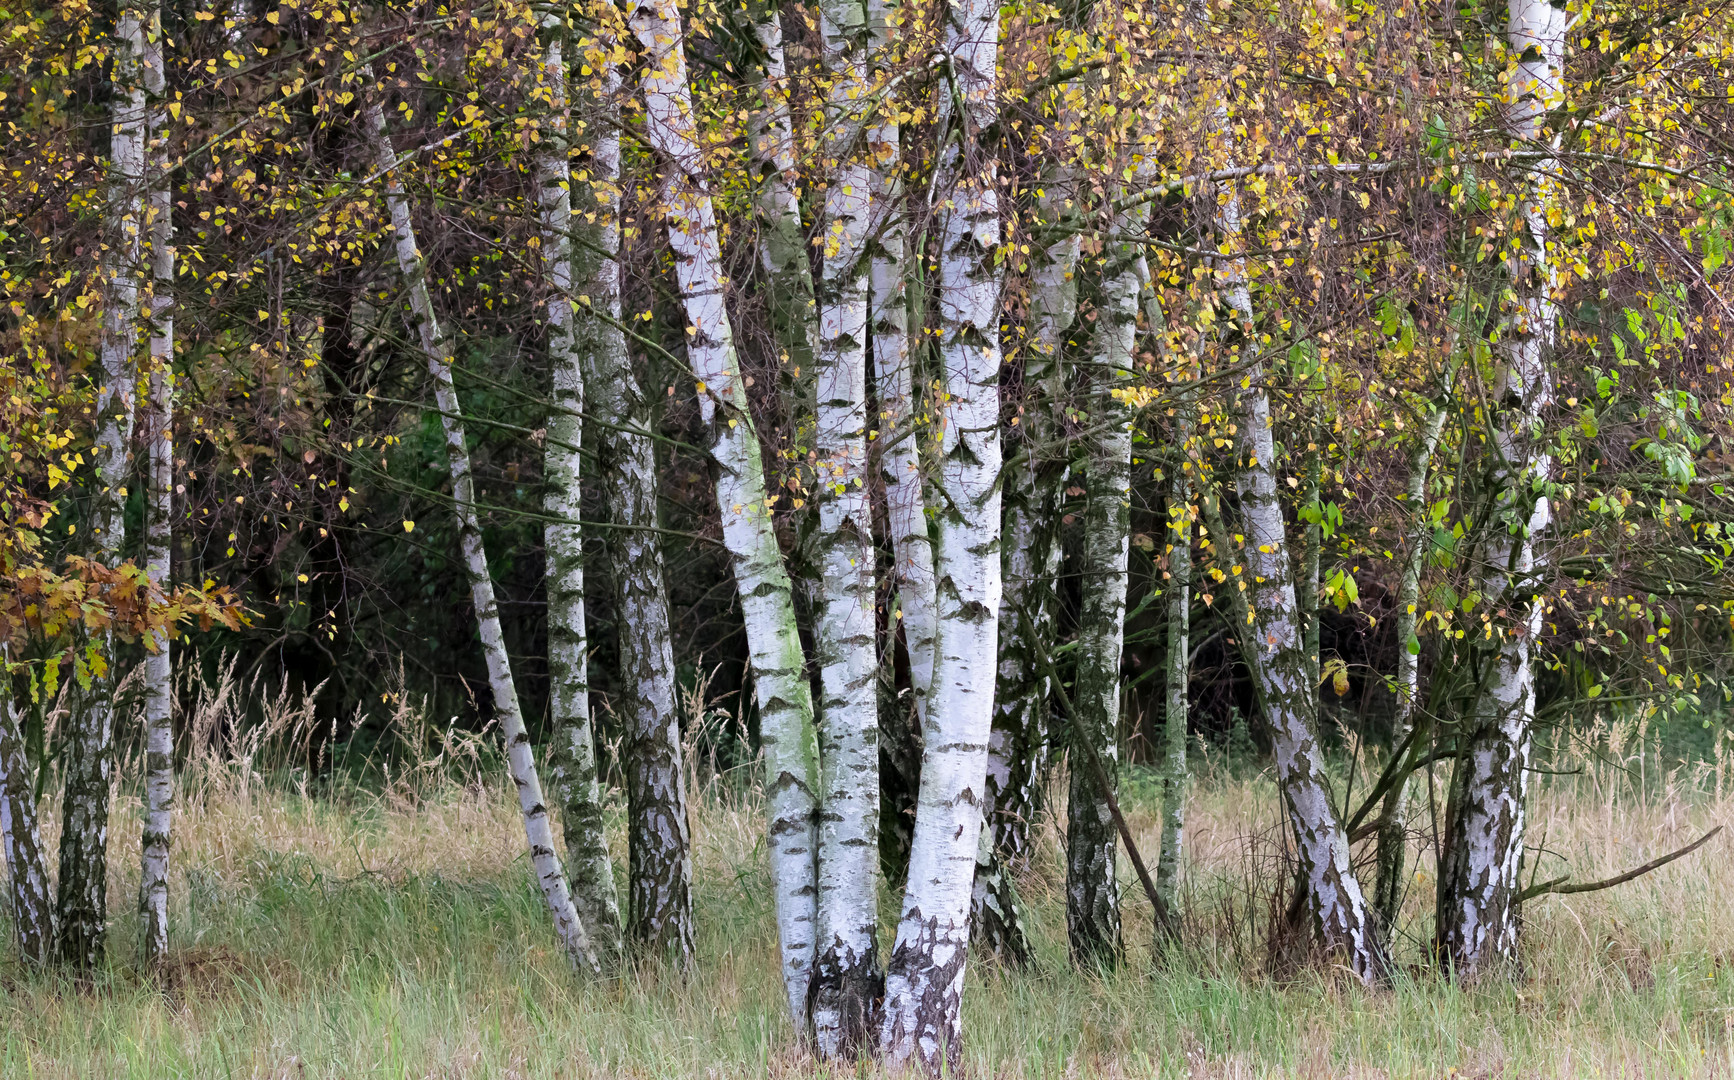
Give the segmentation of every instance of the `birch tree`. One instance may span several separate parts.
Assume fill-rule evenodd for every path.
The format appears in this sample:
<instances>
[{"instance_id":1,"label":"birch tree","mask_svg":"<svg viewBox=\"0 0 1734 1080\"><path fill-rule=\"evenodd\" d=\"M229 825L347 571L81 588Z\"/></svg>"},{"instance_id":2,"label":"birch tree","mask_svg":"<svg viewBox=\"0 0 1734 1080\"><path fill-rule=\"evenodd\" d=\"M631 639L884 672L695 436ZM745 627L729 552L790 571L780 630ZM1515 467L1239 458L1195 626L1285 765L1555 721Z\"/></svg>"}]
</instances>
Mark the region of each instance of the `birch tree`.
<instances>
[{"instance_id":1,"label":"birch tree","mask_svg":"<svg viewBox=\"0 0 1734 1080\"><path fill-rule=\"evenodd\" d=\"M0 853L4 856L8 872L13 929L21 960L30 967L41 968L48 963L54 941L52 908L38 825L34 778L15 709L8 674L0 720Z\"/></svg>"},{"instance_id":2,"label":"birch tree","mask_svg":"<svg viewBox=\"0 0 1734 1080\"><path fill-rule=\"evenodd\" d=\"M1130 525L1131 418L1127 406L1113 396L1130 378L1142 289L1138 246L1122 241L1112 245L1103 266L1091 364L1082 548L1079 561L1081 595L1072 738L1095 741L1095 756L1111 769L1118 756L1121 651L1126 599ZM1067 845L1067 920L1073 960L1084 964L1117 962L1123 948L1116 874L1117 829L1109 803L1116 793L1104 790L1091 769L1069 769ZM1149 215L1145 205L1115 215L1114 229L1123 236L1143 233ZM1139 176L1149 171L1133 166Z\"/></svg>"},{"instance_id":3,"label":"birch tree","mask_svg":"<svg viewBox=\"0 0 1734 1080\"><path fill-rule=\"evenodd\" d=\"M147 210L151 274L148 391L144 423L147 447L145 556L149 581L166 592L169 585L173 506L174 280L175 265L168 142L169 113L166 102L160 9L153 8L142 41L142 76L149 99L148 201ZM167 953L169 870L174 789L171 655L168 635L162 627L151 632L150 650L144 662L145 788L146 819L141 840L140 904L144 917L142 949L146 966L158 965Z\"/></svg>"},{"instance_id":4,"label":"birch tree","mask_svg":"<svg viewBox=\"0 0 1734 1080\"><path fill-rule=\"evenodd\" d=\"M867 238L869 255L868 312L875 389L880 410L877 447L884 490L897 600L894 610L903 632L909 661L913 707L918 717L924 717L933 676L935 623L933 557L928 527L920 447L923 431L914 385L909 323L908 217L903 186L898 97L889 89L864 133L869 162L871 225ZM883 0L868 0L869 56L881 56L889 46L894 7Z\"/></svg>"},{"instance_id":5,"label":"birch tree","mask_svg":"<svg viewBox=\"0 0 1734 1080\"><path fill-rule=\"evenodd\" d=\"M1421 575L1431 542L1427 501L1430 463L1448 415L1444 401L1438 401L1428 413L1410 457L1405 503L1409 518L1408 547L1396 599L1397 666L1394 687L1396 700L1392 726L1392 750L1402 745L1413 731L1419 695L1419 642L1416 632ZM1387 941L1394 927L1401 902L1407 838L1407 774L1401 775L1383 801L1377 846L1374 906Z\"/></svg>"},{"instance_id":6,"label":"birch tree","mask_svg":"<svg viewBox=\"0 0 1734 1080\"><path fill-rule=\"evenodd\" d=\"M818 943L812 1000L817 1049L827 1057L852 1053L870 1041L872 1012L882 989L877 953L878 673L872 509L867 485L866 400L869 265L866 248L873 182L865 157L853 144L851 114L867 89L865 8L847 0L828 0L820 5L821 59L828 82L825 115L837 165L825 189L822 273L818 312L816 448L820 572L814 629L823 695L818 716L821 775L818 863Z\"/></svg>"},{"instance_id":7,"label":"birch tree","mask_svg":"<svg viewBox=\"0 0 1734 1080\"><path fill-rule=\"evenodd\" d=\"M364 131L376 170L384 182L394 238L395 254L419 344L434 382L436 403L441 416L454 506L458 520L460 552L467 574L495 709L506 743L509 772L516 788L533 869L553 919L555 931L574 966L596 973L601 967L574 905L554 842L545 799L512 676L476 508L466 432L452 374L453 349L437 317L427 279L427 267L417 243L407 197L397 171L400 166L387 130L380 86L363 109ZM372 70L364 65L361 78L372 81Z\"/></svg>"},{"instance_id":8,"label":"birch tree","mask_svg":"<svg viewBox=\"0 0 1734 1080\"><path fill-rule=\"evenodd\" d=\"M1253 313L1244 257L1229 253L1213 265L1217 294L1225 310L1220 323L1230 358L1246 364L1233 416L1240 436L1234 478L1246 538L1246 574L1254 583L1246 603L1246 625L1237 632L1254 675L1274 751L1277 777L1296 842L1308 910L1326 950L1340 954L1361 981L1373 982L1383 978L1383 962L1366 900L1354 870L1348 838L1334 806L1316 732L1317 693L1311 680L1276 474L1276 452L1263 362L1235 356L1241 349L1255 348ZM1212 226L1229 252L1240 244L1241 215L1237 194L1230 182L1214 191ZM1232 160L1232 132L1225 102L1218 95L1207 109L1213 131Z\"/></svg>"},{"instance_id":9,"label":"birch tree","mask_svg":"<svg viewBox=\"0 0 1734 1080\"><path fill-rule=\"evenodd\" d=\"M763 60L763 79L758 88L763 102L752 115L751 151L758 175L757 204L762 229L758 251L767 278L765 294L770 310L773 330L784 360L798 381L802 371L811 371L818 346L817 303L797 182L796 144L789 99L789 77L784 53L783 32L778 0L753 0L752 29Z\"/></svg>"},{"instance_id":10,"label":"birch tree","mask_svg":"<svg viewBox=\"0 0 1734 1080\"><path fill-rule=\"evenodd\" d=\"M1176 452L1169 478L1167 564L1165 576L1167 649L1162 770L1163 818L1156 879L1158 892L1169 912L1176 910L1179 870L1184 847L1184 830L1188 792L1187 738L1189 707L1190 613L1192 566L1192 465L1188 451L1193 427L1191 400L1184 400L1177 406L1173 437Z\"/></svg>"},{"instance_id":11,"label":"birch tree","mask_svg":"<svg viewBox=\"0 0 1734 1080\"><path fill-rule=\"evenodd\" d=\"M906 893L887 977L881 1042L893 1064L918 1060L931 1071L959 1064L962 990L969 942L969 919L993 706L993 677L1001 596L999 392L999 207L993 151L980 140L997 120L998 6L983 0L954 0L949 8L944 47L959 103L945 109L937 191L941 382L947 399L940 416L938 536L935 555L938 625L935 677L925 722L922 773Z\"/></svg>"},{"instance_id":12,"label":"birch tree","mask_svg":"<svg viewBox=\"0 0 1734 1080\"><path fill-rule=\"evenodd\" d=\"M1454 775L1437 889L1437 946L1448 967L1461 978L1472 978L1494 963L1515 960L1519 928L1519 898L1535 699L1531 650L1543 627L1544 611L1533 584L1542 564L1537 542L1550 520L1550 501L1535 490L1548 480L1551 462L1540 427L1552 397L1550 369L1558 312L1553 298L1557 274L1549 255L1549 213L1558 166L1551 158L1537 162L1519 193L1518 248L1505 263L1519 309L1499 339L1500 371L1489 400L1496 404L1489 418L1490 480L1497 498L1484 528L1482 592L1518 614L1510 624L1493 623L1494 640L1466 728ZM1564 97L1563 70L1568 12L1540 0L1511 0L1506 34L1516 63L1507 76L1504 122L1515 147L1534 147L1544 142L1546 117Z\"/></svg>"},{"instance_id":13,"label":"birch tree","mask_svg":"<svg viewBox=\"0 0 1734 1080\"><path fill-rule=\"evenodd\" d=\"M571 144L565 51L567 32L563 12L551 12L541 19L543 45L537 90L548 110L534 162L538 192L542 272L548 292L547 315L553 397L544 450L546 579L550 708L555 727L552 779L560 805L573 905L603 964L615 961L622 950L620 915L598 781L589 698L580 494L586 357L613 349L623 356L626 345L617 327L603 325L576 298L579 293L619 322L618 227L611 215L612 202L590 198L593 220L580 230L572 212ZM615 175L593 179L588 189L618 186L619 134L606 117L599 117L601 131L592 131L591 166ZM591 273L574 289L574 234L581 236L581 256ZM603 96L611 93L612 64L603 61ZM677 845L673 860L677 869L684 864L685 845ZM664 717L676 716L671 701ZM599 101L598 112L611 106Z\"/></svg>"},{"instance_id":14,"label":"birch tree","mask_svg":"<svg viewBox=\"0 0 1734 1080\"><path fill-rule=\"evenodd\" d=\"M684 36L674 0L641 0L631 9L630 26L646 53L640 84L644 102L644 134L664 166L662 209L687 322L687 358L697 382L702 419L711 431L717 501L745 624L764 758L768 840L784 982L795 1030L806 1031L816 928L816 795L819 783L813 704L794 613L791 587L770 517L760 445L746 397L724 299L725 286L714 208L702 169L683 48Z\"/></svg>"},{"instance_id":15,"label":"birch tree","mask_svg":"<svg viewBox=\"0 0 1734 1080\"><path fill-rule=\"evenodd\" d=\"M995 712L990 739L984 806L993 835L991 857L978 872L973 905L974 939L1007 961L1021 963L1029 957L1029 944L1012 878L1004 871L1027 863L1036 789L1046 756L1049 685L1040 651L1051 642L1060 547L1058 542L1059 494L1065 472L1056 404L1064 400L1065 378L1060 352L1077 312L1076 266L1081 252L1081 234L1067 228L1059 239L1034 251L1021 398L1013 431L1017 436L1003 489L1001 633L997 647ZM1061 222L1067 203L1058 183L1037 200L1042 222Z\"/></svg>"},{"instance_id":16,"label":"birch tree","mask_svg":"<svg viewBox=\"0 0 1734 1080\"><path fill-rule=\"evenodd\" d=\"M111 137L103 261L105 278L96 454L98 491L94 516L98 560L111 567L120 561L126 538L125 507L134 414L135 352L138 339L146 161L147 109L143 67L146 51L144 10L128 4L121 7L113 40L113 98L110 109ZM113 750L114 688L112 679L95 683L69 725L64 752L64 783L56 906L57 959L74 968L88 971L102 963L106 938L107 835Z\"/></svg>"}]
</instances>

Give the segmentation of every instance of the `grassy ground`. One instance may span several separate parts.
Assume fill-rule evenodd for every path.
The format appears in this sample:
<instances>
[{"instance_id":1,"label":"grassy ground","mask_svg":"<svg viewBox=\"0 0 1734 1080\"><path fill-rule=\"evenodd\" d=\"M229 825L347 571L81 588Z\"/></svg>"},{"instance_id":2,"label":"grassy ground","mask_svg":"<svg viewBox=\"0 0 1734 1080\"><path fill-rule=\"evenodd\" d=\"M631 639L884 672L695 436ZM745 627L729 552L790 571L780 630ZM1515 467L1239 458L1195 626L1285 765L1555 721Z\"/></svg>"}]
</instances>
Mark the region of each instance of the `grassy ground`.
<instances>
[{"instance_id":1,"label":"grassy ground","mask_svg":"<svg viewBox=\"0 0 1734 1080\"><path fill-rule=\"evenodd\" d=\"M556 951L526 867L519 822L502 783L454 780L451 768L398 777L387 793L315 799L214 756L195 770L177 830L173 962L165 987L141 981L132 967L137 800L117 804L114 965L93 988L23 973L0 960L0 1075L26 1077L738 1077L812 1073L781 1013L758 810L749 796L707 783L694 814L700 961L689 975L647 966L603 984L572 977ZM1065 963L1059 863L1051 825L1025 885L1037 929L1040 960L1030 972L971 966L966 1007L970 1075L981 1076L1633 1076L1734 1075L1733 865L1722 837L1694 856L1615 891L1538 901L1529 911L1527 976L1467 990L1443 984L1421 966L1428 879L1415 882L1396 987L1370 994L1316 969L1286 978L1271 976L1257 932L1276 879L1277 804L1267 774L1231 775L1205 759L1194 803L1188 911L1197 951L1171 970L1152 970L1146 908L1126 873L1130 961L1117 972L1080 974ZM1564 750L1554 764L1586 771L1548 780L1532 818L1532 835L1587 879L1636 865L1734 817L1734 772L1711 763L1666 773L1634 752L1632 732L1599 732L1592 750ZM1157 808L1134 781L1129 800L1138 834L1154 844ZM1566 864L1544 856L1545 876Z\"/></svg>"}]
</instances>

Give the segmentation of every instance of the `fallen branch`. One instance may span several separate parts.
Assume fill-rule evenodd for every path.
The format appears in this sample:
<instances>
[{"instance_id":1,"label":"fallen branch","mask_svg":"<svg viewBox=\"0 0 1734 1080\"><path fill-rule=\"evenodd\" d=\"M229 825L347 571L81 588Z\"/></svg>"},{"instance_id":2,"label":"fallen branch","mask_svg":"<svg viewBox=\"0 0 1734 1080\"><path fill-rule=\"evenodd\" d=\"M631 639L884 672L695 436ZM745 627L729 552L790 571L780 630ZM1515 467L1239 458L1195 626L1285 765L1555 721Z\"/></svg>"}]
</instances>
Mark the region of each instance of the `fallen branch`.
<instances>
[{"instance_id":1,"label":"fallen branch","mask_svg":"<svg viewBox=\"0 0 1734 1080\"><path fill-rule=\"evenodd\" d=\"M1542 895L1584 893L1607 889L1630 881L1694 852L1723 830L1723 826L1716 826L1693 843L1614 877L1596 882L1568 885L1569 875L1533 886L1521 893L1518 900L1519 904Z\"/></svg>"}]
</instances>

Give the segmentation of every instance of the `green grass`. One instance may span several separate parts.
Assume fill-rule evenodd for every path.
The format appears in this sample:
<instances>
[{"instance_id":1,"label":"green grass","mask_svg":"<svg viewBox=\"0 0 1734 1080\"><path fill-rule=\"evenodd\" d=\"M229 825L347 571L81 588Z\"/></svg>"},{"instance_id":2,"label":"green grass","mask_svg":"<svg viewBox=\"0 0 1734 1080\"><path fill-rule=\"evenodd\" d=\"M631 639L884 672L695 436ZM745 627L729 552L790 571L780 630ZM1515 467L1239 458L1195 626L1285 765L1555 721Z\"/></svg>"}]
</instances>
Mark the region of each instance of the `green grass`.
<instances>
[{"instance_id":1,"label":"green grass","mask_svg":"<svg viewBox=\"0 0 1734 1080\"><path fill-rule=\"evenodd\" d=\"M383 795L315 798L218 771L202 780L177 826L173 962L162 985L141 979L133 968L135 920L126 901L136 887L135 800L116 805L113 963L92 986L21 972L9 956L0 965L0 1074L9 1077L752 1077L820 1072L795 1044L782 1011L757 806L711 789L695 812L699 960L690 975L647 964L600 983L573 976L559 955L522 856L522 831L503 785L430 780ZM1081 973L1066 964L1059 860L1051 825L1024 886L1036 929L1038 963L1026 972L974 964L965 996L969 1074L984 1077L1161 1076L1677 1076L1734 1075L1734 980L1725 958L1734 956L1734 871L1721 844L1615 892L1543 900L1529 911L1526 974L1465 989L1442 982L1424 965L1427 879L1412 889L1395 987L1370 993L1323 969L1279 980L1266 972L1248 919L1223 912L1248 871L1248 835L1271 835L1279 809L1267 776L1204 776L1194 797L1189 902L1194 952L1158 971L1150 959L1147 909L1126 873L1129 961L1110 973ZM1586 878L1632 865L1734 817L1711 776L1650 778L1643 793L1611 767L1560 779L1537 797L1531 828ZM1134 830L1153 844L1157 807L1130 784Z\"/></svg>"}]
</instances>

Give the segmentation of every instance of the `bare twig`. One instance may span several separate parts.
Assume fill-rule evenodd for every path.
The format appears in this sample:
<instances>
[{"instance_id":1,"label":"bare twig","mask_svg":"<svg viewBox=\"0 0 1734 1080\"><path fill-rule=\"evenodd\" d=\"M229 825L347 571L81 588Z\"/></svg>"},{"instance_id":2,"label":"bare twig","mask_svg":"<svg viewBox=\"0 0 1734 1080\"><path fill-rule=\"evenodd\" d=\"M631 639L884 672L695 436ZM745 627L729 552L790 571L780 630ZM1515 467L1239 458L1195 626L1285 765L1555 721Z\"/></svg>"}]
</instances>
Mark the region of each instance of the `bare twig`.
<instances>
[{"instance_id":1,"label":"bare twig","mask_svg":"<svg viewBox=\"0 0 1734 1080\"><path fill-rule=\"evenodd\" d=\"M1723 826L1718 825L1691 844L1614 877L1595 882L1568 885L1569 875L1527 888L1519 897L1519 904L1542 895L1584 893L1603 890L1628 882L1694 852L1723 830Z\"/></svg>"}]
</instances>

